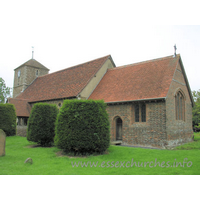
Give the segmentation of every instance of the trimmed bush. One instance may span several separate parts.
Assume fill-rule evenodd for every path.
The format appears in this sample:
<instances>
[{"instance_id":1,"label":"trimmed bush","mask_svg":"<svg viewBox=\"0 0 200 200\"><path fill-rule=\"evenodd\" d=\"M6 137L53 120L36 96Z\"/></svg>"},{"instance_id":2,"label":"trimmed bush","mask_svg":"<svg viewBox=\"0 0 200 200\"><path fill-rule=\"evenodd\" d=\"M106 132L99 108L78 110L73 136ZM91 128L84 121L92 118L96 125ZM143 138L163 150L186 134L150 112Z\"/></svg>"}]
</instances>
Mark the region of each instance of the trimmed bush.
<instances>
[{"instance_id":1,"label":"trimmed bush","mask_svg":"<svg viewBox=\"0 0 200 200\"><path fill-rule=\"evenodd\" d=\"M15 108L13 104L2 104L1 102L0 107L0 129L2 129L6 134L6 136L11 136L16 135L16 113Z\"/></svg>"},{"instance_id":2,"label":"trimmed bush","mask_svg":"<svg viewBox=\"0 0 200 200\"><path fill-rule=\"evenodd\" d=\"M64 150L65 152L77 154L81 154L103 153L108 148L110 143L109 124L108 115L106 109L106 104L101 100L96 101L92 100L65 100L59 114L58 115L56 123L56 133L54 141L55 145L59 148Z\"/></svg>"},{"instance_id":3,"label":"trimmed bush","mask_svg":"<svg viewBox=\"0 0 200 200\"><path fill-rule=\"evenodd\" d=\"M55 123L57 116L58 112L58 108L54 104L40 103L36 103L33 107L28 121L27 136L27 140L30 141L36 142L42 146L52 146L53 144L55 133Z\"/></svg>"}]
</instances>

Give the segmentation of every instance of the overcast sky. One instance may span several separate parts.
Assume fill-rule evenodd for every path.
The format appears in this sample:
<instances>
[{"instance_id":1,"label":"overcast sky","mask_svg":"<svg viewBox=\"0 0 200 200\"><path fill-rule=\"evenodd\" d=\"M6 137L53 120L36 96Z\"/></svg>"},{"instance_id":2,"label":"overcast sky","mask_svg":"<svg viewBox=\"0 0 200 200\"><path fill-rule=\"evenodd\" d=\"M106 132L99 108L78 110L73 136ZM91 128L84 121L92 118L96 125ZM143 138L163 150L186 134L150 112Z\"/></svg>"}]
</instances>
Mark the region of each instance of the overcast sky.
<instances>
[{"instance_id":1,"label":"overcast sky","mask_svg":"<svg viewBox=\"0 0 200 200\"><path fill-rule=\"evenodd\" d=\"M191 0L189 5L182 1L155 1L125 1L111 1L107 0L95 1L81 0L83 1L62 1L58 0L54 1L32 0L18 0L12 1L8 0L0 2L0 75L5 81L7 86L13 87L14 69L28 60L32 58L32 46L34 46L34 58L45 66L50 69L50 73L62 69L98 58L110 54L115 62L116 66L124 65L171 55L174 53L174 44L177 44L177 53L180 53L192 91L200 89L200 83L199 79L200 71L199 61L200 41L200 34L198 2Z\"/></svg>"}]
</instances>

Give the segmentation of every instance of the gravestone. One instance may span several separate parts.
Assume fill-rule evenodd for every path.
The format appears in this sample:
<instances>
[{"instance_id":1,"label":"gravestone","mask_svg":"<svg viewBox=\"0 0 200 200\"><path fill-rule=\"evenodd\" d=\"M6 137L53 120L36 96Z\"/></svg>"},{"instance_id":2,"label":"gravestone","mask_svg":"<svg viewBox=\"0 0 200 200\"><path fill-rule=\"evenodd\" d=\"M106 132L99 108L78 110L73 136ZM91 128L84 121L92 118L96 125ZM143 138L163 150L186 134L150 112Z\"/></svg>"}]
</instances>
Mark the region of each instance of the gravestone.
<instances>
[{"instance_id":1,"label":"gravestone","mask_svg":"<svg viewBox=\"0 0 200 200\"><path fill-rule=\"evenodd\" d=\"M0 156L4 156L5 154L5 148L6 140L6 136L5 132L1 129L0 130Z\"/></svg>"},{"instance_id":2,"label":"gravestone","mask_svg":"<svg viewBox=\"0 0 200 200\"><path fill-rule=\"evenodd\" d=\"M27 158L24 163L28 163L32 164L33 162L34 161L30 158Z\"/></svg>"}]
</instances>

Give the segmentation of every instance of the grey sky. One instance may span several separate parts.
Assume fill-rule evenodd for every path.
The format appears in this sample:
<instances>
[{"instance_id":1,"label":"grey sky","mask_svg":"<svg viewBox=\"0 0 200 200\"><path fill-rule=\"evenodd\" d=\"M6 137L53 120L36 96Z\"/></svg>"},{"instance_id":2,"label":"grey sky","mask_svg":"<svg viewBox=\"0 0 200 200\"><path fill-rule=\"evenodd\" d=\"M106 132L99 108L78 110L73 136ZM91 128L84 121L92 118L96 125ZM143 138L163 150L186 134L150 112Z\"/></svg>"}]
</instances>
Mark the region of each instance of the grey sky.
<instances>
[{"instance_id":1,"label":"grey sky","mask_svg":"<svg viewBox=\"0 0 200 200\"><path fill-rule=\"evenodd\" d=\"M200 47L200 27L198 24L198 9L194 2L189 5L182 2L182 7L178 11L179 4L174 1L168 1L168 4L159 3L162 1L153 1L158 6L148 9L153 3L146 1L137 4L132 1L81 1L46 1L40 0L30 1L28 0L24 1L21 0L17 1L1 1L0 6L1 31L0 36L0 75L6 82L7 86L12 87L13 85L14 69L31 58L32 45L35 49L34 58L50 69L50 73L62 69L110 54L115 62L116 66L124 65L156 58L172 55L174 52L173 44L177 44L177 53L181 54L186 73L192 90L196 90L200 89L200 82L198 76L200 73L199 60L198 62ZM188 26L185 24L194 24ZM164 10L163 5L166 5Z\"/></svg>"}]
</instances>

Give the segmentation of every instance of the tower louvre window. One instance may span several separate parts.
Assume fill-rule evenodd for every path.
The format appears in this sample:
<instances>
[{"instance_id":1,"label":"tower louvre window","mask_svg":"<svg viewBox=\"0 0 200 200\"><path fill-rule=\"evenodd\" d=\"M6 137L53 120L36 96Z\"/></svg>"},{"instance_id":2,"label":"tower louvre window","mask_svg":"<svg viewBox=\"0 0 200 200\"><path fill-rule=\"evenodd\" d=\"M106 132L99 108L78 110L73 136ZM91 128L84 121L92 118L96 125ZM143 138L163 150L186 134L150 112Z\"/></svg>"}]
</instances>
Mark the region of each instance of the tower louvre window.
<instances>
[{"instance_id":1,"label":"tower louvre window","mask_svg":"<svg viewBox=\"0 0 200 200\"><path fill-rule=\"evenodd\" d=\"M19 69L18 74L18 79L21 75L21 71Z\"/></svg>"}]
</instances>

